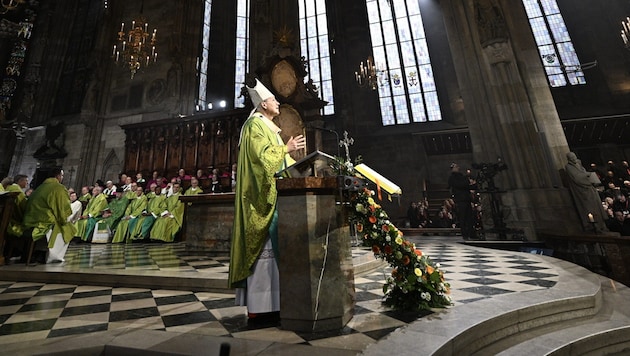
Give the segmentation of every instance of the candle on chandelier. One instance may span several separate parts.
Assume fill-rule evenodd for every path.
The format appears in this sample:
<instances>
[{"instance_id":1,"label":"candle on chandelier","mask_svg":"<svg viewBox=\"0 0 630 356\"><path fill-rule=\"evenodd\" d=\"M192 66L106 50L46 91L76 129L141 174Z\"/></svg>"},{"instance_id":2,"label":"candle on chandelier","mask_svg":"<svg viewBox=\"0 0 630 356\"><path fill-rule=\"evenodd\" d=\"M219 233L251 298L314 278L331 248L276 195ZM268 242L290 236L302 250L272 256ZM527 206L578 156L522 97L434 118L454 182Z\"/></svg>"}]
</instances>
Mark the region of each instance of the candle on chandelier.
<instances>
[{"instance_id":1,"label":"candle on chandelier","mask_svg":"<svg viewBox=\"0 0 630 356\"><path fill-rule=\"evenodd\" d=\"M116 61L117 63L119 59L119 55L120 53L118 50L116 53Z\"/></svg>"},{"instance_id":2,"label":"candle on chandelier","mask_svg":"<svg viewBox=\"0 0 630 356\"><path fill-rule=\"evenodd\" d=\"M151 56L154 56L155 52L155 46L152 46L152 49Z\"/></svg>"},{"instance_id":3,"label":"candle on chandelier","mask_svg":"<svg viewBox=\"0 0 630 356\"><path fill-rule=\"evenodd\" d=\"M135 21L136 20L132 21L132 29L135 29Z\"/></svg>"},{"instance_id":4,"label":"candle on chandelier","mask_svg":"<svg viewBox=\"0 0 630 356\"><path fill-rule=\"evenodd\" d=\"M589 222L593 223L594 222L595 222L593 214L589 212L588 214L588 218Z\"/></svg>"},{"instance_id":5,"label":"candle on chandelier","mask_svg":"<svg viewBox=\"0 0 630 356\"><path fill-rule=\"evenodd\" d=\"M125 51L126 41L123 41L122 46L122 51Z\"/></svg>"},{"instance_id":6,"label":"candle on chandelier","mask_svg":"<svg viewBox=\"0 0 630 356\"><path fill-rule=\"evenodd\" d=\"M154 62L156 62L158 54L157 51L154 55Z\"/></svg>"},{"instance_id":7,"label":"candle on chandelier","mask_svg":"<svg viewBox=\"0 0 630 356\"><path fill-rule=\"evenodd\" d=\"M116 45L113 45L113 50L112 55L113 57L116 53Z\"/></svg>"},{"instance_id":8,"label":"candle on chandelier","mask_svg":"<svg viewBox=\"0 0 630 356\"><path fill-rule=\"evenodd\" d=\"M146 66L150 65L149 64L149 60L150 58L148 55L146 58Z\"/></svg>"},{"instance_id":9,"label":"candle on chandelier","mask_svg":"<svg viewBox=\"0 0 630 356\"><path fill-rule=\"evenodd\" d=\"M148 23L145 23L145 27L144 31L147 32L148 32Z\"/></svg>"},{"instance_id":10,"label":"candle on chandelier","mask_svg":"<svg viewBox=\"0 0 630 356\"><path fill-rule=\"evenodd\" d=\"M121 23L121 28L120 32L124 32L124 22Z\"/></svg>"}]
</instances>

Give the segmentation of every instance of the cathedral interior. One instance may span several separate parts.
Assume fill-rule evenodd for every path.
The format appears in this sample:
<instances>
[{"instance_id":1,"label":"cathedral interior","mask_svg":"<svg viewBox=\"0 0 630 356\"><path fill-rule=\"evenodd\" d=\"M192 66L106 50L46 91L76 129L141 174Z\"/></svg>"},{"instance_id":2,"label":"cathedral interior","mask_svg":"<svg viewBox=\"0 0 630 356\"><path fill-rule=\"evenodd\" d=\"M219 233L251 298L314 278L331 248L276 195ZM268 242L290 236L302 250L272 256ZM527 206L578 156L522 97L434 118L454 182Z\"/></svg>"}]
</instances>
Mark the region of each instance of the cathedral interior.
<instances>
[{"instance_id":1,"label":"cathedral interior","mask_svg":"<svg viewBox=\"0 0 630 356\"><path fill-rule=\"evenodd\" d=\"M404 215L408 202L421 200L428 184L445 184L451 161L470 169L473 163L492 163L502 160L509 169L497 175L496 184L506 192L503 203L511 208L512 222L532 237L536 228L552 227L562 213L573 208L563 186L564 154L573 150L584 163L602 165L611 160L618 163L628 158L630 50L620 35L630 5L624 1L581 1L523 2L525 6L512 6L504 1L369 1L365 2L223 1L164 2L159 1L17 1L17 6L3 10L0 37L0 61L3 65L0 116L0 172L3 176L21 173L33 178L37 170L56 165L64 167L68 188L93 184L97 180L116 180L119 174L142 172L148 177L155 169L168 178L182 168L189 172L228 167L236 158L238 130L252 106L241 92L247 77L257 77L271 87L283 106L278 122L287 136L305 132L309 151L339 152L338 139L345 131L354 142L349 148L351 160L358 158L401 187L405 195L388 206L393 215ZM139 37L145 48L122 44L135 42L130 25L143 22Z\"/></svg>"},{"instance_id":2,"label":"cathedral interior","mask_svg":"<svg viewBox=\"0 0 630 356\"><path fill-rule=\"evenodd\" d=\"M409 202L425 199L429 188L446 184L452 161L477 174L475 167L500 163L508 167L493 178L499 188L507 226L521 231L526 240L537 241L550 231L560 235L581 233L581 213L575 208L566 180L567 152L574 152L585 166L630 161L630 2L626 0L369 0L363 1L289 0L211 0L169 1L147 0L2 0L0 15L0 176L28 175L33 183L53 166L65 169L64 185L78 189L100 180L117 180L121 173L150 177L153 171L172 178L181 167L191 174L197 170L228 169L237 159L239 130L252 108L243 86L254 77L269 87L282 105L276 120L284 138L301 134L307 136L307 150L294 158L319 150L354 161L358 159L401 187L403 195L382 203L392 217L405 217ZM558 271L549 274L550 284L557 283Z\"/></svg>"}]
</instances>

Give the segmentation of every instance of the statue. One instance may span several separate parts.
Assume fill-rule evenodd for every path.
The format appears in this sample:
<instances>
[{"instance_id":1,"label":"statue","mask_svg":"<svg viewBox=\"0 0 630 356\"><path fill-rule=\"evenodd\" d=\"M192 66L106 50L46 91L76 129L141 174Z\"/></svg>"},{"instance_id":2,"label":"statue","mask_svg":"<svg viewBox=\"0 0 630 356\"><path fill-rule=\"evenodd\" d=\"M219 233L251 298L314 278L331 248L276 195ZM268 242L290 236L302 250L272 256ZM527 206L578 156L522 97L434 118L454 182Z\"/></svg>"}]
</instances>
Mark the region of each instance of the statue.
<instances>
[{"instance_id":1,"label":"statue","mask_svg":"<svg viewBox=\"0 0 630 356\"><path fill-rule=\"evenodd\" d=\"M497 4L492 0L476 0L474 4L475 8L477 25L479 33L479 37L480 43L484 48L498 42L506 42L508 38L507 28L505 20Z\"/></svg>"},{"instance_id":2,"label":"statue","mask_svg":"<svg viewBox=\"0 0 630 356\"><path fill-rule=\"evenodd\" d=\"M603 217L607 215L604 210L599 196L593 183L593 177L590 176L595 173L586 171L581 162L573 152L567 152L567 158L568 162L565 168L568 178L568 184L584 230L587 231L595 229L595 232L604 232L608 231Z\"/></svg>"}]
</instances>

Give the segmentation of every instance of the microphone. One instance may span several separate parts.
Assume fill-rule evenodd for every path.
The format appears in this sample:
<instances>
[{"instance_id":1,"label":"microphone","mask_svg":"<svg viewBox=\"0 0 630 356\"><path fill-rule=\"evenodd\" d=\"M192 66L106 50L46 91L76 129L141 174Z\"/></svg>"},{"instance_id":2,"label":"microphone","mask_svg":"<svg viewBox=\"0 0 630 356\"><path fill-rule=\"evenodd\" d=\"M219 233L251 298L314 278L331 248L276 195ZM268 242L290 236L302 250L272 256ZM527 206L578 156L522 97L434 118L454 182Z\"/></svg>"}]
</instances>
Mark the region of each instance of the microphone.
<instances>
[{"instance_id":1,"label":"microphone","mask_svg":"<svg viewBox=\"0 0 630 356\"><path fill-rule=\"evenodd\" d=\"M306 127L317 130L331 133L335 134L337 142L337 157L341 157L340 152L340 146L341 148L339 134L334 130L322 127L309 125Z\"/></svg>"}]
</instances>

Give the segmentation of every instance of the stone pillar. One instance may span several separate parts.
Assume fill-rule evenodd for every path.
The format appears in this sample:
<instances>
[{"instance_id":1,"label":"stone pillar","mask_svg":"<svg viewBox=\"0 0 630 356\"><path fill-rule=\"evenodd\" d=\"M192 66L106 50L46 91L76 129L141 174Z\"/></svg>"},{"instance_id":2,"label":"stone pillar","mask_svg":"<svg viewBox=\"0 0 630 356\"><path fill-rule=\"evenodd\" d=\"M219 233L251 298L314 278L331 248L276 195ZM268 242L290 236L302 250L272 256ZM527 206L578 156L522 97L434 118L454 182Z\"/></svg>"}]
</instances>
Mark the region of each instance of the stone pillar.
<instances>
[{"instance_id":1,"label":"stone pillar","mask_svg":"<svg viewBox=\"0 0 630 356\"><path fill-rule=\"evenodd\" d=\"M278 180L278 224L280 288L280 309L281 327L288 330L310 332L341 329L351 319L355 303L354 274L347 217L342 206L337 204L339 191L336 177L317 178L313 177Z\"/></svg>"},{"instance_id":2,"label":"stone pillar","mask_svg":"<svg viewBox=\"0 0 630 356\"><path fill-rule=\"evenodd\" d=\"M448 34L463 99L466 104L466 117L471 135L474 161L492 163L500 157L508 166L508 170L497 175L495 180L499 188L507 191L501 198L508 227L523 228L528 239L536 239L536 229L573 229L579 227L570 195L566 188L560 187L560 174L565 164L564 155L569 149L537 51L536 45L531 35L525 11L521 3L516 4L506 0L470 0L466 1L442 0L441 4L445 15Z\"/></svg>"}]
</instances>

